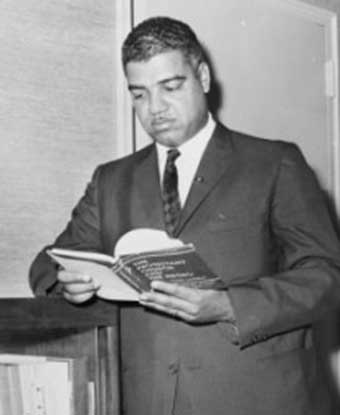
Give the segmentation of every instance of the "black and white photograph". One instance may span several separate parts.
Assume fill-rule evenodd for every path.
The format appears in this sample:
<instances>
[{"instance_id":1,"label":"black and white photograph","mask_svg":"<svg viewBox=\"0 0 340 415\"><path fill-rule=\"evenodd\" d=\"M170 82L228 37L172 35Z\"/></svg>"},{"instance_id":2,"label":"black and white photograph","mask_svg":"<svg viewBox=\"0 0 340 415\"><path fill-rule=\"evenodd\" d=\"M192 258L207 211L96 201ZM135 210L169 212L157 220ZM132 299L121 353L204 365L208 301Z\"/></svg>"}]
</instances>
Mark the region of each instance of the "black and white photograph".
<instances>
[{"instance_id":1,"label":"black and white photograph","mask_svg":"<svg viewBox=\"0 0 340 415\"><path fill-rule=\"evenodd\" d=\"M0 379L0 415L340 415L340 108L339 104L340 0L0 0Z\"/></svg>"}]
</instances>

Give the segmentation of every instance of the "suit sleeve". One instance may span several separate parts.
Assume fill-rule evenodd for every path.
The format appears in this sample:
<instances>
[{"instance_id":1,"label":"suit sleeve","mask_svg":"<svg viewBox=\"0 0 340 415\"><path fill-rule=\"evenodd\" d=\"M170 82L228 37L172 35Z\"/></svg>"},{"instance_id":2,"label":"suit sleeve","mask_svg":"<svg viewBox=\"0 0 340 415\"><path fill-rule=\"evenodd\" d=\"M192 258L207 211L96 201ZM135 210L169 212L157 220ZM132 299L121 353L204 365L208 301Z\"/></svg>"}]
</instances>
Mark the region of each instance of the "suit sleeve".
<instances>
[{"instance_id":1,"label":"suit sleeve","mask_svg":"<svg viewBox=\"0 0 340 415\"><path fill-rule=\"evenodd\" d=\"M229 288L229 294L236 317L240 345L244 346L264 340L276 334L285 332L309 325L335 304L339 304L340 294L340 251L338 238L332 225L324 197L315 177L299 150L293 145L289 145L283 155L272 195L270 217L271 230L277 245L279 254L279 272L273 275L264 275L242 283L236 283Z\"/></svg>"},{"instance_id":2,"label":"suit sleeve","mask_svg":"<svg viewBox=\"0 0 340 415\"><path fill-rule=\"evenodd\" d=\"M100 173L100 168L96 168L91 181L88 185L84 194L72 212L72 216L66 228L55 241L54 244L44 248L36 257L31 266L29 274L30 286L36 296L43 296L58 293L58 287L56 278L58 269L56 264L50 258L45 251L52 246L61 248L94 251L100 252L102 249L100 234L100 219L98 201L98 185Z\"/></svg>"}]
</instances>

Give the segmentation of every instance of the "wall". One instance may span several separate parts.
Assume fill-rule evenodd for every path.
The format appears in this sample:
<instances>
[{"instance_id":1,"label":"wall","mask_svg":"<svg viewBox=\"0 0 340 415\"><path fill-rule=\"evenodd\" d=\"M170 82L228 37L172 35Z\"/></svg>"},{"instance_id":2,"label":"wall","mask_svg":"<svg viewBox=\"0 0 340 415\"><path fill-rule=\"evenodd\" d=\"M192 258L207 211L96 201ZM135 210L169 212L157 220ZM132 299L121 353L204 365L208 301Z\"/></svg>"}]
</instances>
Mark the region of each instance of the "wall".
<instances>
[{"instance_id":1,"label":"wall","mask_svg":"<svg viewBox=\"0 0 340 415\"><path fill-rule=\"evenodd\" d=\"M126 102L117 104L116 96L122 97L122 75L116 71L117 46L121 39L117 39L117 25L122 21L118 14L125 8L125 15L129 4L128 0L15 0L1 0L0 5L0 133L1 140L0 161L0 297L31 296L27 283L28 266L36 253L43 245L51 242L63 227L68 219L70 211L80 196L95 166L120 154L122 143L117 141L116 131L125 131ZM340 0L303 0L308 3L340 13Z\"/></svg>"},{"instance_id":2,"label":"wall","mask_svg":"<svg viewBox=\"0 0 340 415\"><path fill-rule=\"evenodd\" d=\"M180 0L172 0L171 5L165 0L139 0L134 3L134 21L138 22L148 16L167 14L187 21L200 36L210 55L214 74L215 87L212 97L218 98L212 107L218 107L217 117L232 129L262 137L289 140L297 143L316 172L323 187L335 202L340 211L340 187L338 121L337 95L331 86L332 77L325 78L326 62L338 59L333 50L337 40L330 36L330 28L334 26L335 15L322 8L317 8L295 0L229 0L222 4L221 0L211 0L207 9L205 0L188 0L184 3ZM149 140L139 127L137 133L137 143L143 145ZM336 29L331 33L336 38ZM194 6L196 13L191 13Z\"/></svg>"},{"instance_id":3,"label":"wall","mask_svg":"<svg viewBox=\"0 0 340 415\"><path fill-rule=\"evenodd\" d=\"M45 244L50 243L66 224L71 209L80 196L96 165L114 157L119 148L114 132L116 128L116 105L114 92L116 42L115 19L115 2L110 0L2 0L0 4L0 134L1 139L0 162L0 297L31 296L27 283L27 274L29 265L35 255Z\"/></svg>"}]
</instances>

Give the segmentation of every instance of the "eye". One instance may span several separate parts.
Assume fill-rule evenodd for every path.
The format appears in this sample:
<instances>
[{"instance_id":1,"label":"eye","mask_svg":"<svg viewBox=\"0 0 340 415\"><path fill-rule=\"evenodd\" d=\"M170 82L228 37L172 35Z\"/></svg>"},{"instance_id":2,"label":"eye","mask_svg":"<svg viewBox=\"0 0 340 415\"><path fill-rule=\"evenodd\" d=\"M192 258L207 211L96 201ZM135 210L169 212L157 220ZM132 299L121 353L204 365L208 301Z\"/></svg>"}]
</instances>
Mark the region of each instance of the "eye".
<instances>
[{"instance_id":1,"label":"eye","mask_svg":"<svg viewBox=\"0 0 340 415\"><path fill-rule=\"evenodd\" d=\"M131 93L132 99L135 101L143 99L145 96L145 92L141 90L132 90Z\"/></svg>"},{"instance_id":2,"label":"eye","mask_svg":"<svg viewBox=\"0 0 340 415\"><path fill-rule=\"evenodd\" d=\"M167 81L164 85L164 89L169 92L175 91L180 89L182 86L184 82L184 80L182 79L172 79L174 80Z\"/></svg>"}]
</instances>

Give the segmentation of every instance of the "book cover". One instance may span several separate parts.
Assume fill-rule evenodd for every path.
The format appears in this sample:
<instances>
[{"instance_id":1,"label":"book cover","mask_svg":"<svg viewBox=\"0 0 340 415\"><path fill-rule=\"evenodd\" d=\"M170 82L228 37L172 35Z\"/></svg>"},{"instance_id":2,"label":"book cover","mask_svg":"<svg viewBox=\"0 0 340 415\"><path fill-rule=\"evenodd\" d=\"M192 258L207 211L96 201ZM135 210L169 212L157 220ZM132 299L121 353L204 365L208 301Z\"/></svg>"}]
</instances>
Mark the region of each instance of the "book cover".
<instances>
[{"instance_id":1,"label":"book cover","mask_svg":"<svg viewBox=\"0 0 340 415\"><path fill-rule=\"evenodd\" d=\"M139 292L150 290L151 281L156 280L161 280L193 288L206 289L221 289L225 288L223 281L214 274L196 251L194 245L187 244L180 247L144 252L136 254L123 255L117 260L116 264L112 269L115 273L136 288Z\"/></svg>"}]
</instances>

